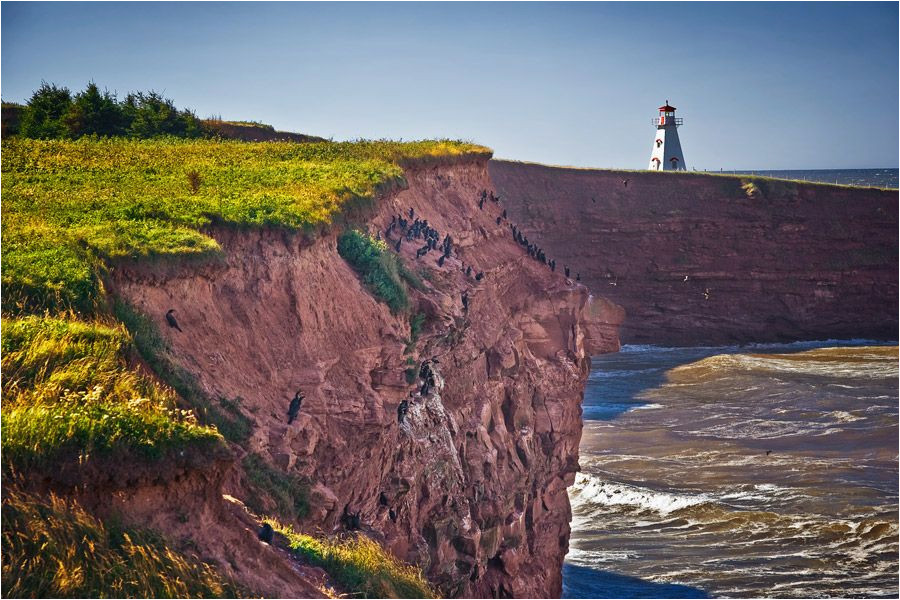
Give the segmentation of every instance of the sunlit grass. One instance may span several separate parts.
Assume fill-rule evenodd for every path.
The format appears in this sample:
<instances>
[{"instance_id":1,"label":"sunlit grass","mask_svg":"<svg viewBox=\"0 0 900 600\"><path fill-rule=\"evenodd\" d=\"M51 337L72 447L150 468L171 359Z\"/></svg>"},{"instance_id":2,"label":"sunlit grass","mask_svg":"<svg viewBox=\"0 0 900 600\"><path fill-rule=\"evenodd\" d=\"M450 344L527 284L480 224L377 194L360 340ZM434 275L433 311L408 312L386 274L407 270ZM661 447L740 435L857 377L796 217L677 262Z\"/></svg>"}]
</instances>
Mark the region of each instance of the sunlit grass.
<instances>
[{"instance_id":1,"label":"sunlit grass","mask_svg":"<svg viewBox=\"0 0 900 600\"><path fill-rule=\"evenodd\" d=\"M132 350L131 337L121 324L114 326L63 319L31 316L18 319L4 319L2 323L3 380L2 442L4 463L20 470L50 468L63 459L80 460L120 449L151 458L161 456L166 449L193 444L221 444L221 438L215 430L198 424L192 413L175 407L175 394L128 367L127 356Z\"/></svg>"},{"instance_id":2,"label":"sunlit grass","mask_svg":"<svg viewBox=\"0 0 900 600\"><path fill-rule=\"evenodd\" d=\"M285 536L291 549L299 556L314 565L322 567L351 597L372 598L433 598L438 597L419 569L402 562L387 552L376 542L364 536L340 540L315 537L295 532L292 528L270 519L268 523L278 532Z\"/></svg>"},{"instance_id":3,"label":"sunlit grass","mask_svg":"<svg viewBox=\"0 0 900 600\"><path fill-rule=\"evenodd\" d=\"M105 598L128 597L175 598L246 597L241 589L222 576L211 566L167 547L163 540L151 532L108 526L83 510L77 503L52 496L46 499L27 494L5 485L2 509L2 578L3 596L10 598Z\"/></svg>"},{"instance_id":4,"label":"sunlit grass","mask_svg":"<svg viewBox=\"0 0 900 600\"><path fill-rule=\"evenodd\" d=\"M254 227L276 226L313 232L329 224L346 209L370 202L381 187L403 182L403 165L449 160L466 155L490 155L487 148L455 141L396 142L376 141L303 143L168 139L140 140L125 139L35 140L11 138L2 142L3 203L2 262L5 313L74 310L82 314L90 313L103 297L100 275L108 259L207 256L221 252L216 242L202 231L211 224Z\"/></svg>"}]
</instances>

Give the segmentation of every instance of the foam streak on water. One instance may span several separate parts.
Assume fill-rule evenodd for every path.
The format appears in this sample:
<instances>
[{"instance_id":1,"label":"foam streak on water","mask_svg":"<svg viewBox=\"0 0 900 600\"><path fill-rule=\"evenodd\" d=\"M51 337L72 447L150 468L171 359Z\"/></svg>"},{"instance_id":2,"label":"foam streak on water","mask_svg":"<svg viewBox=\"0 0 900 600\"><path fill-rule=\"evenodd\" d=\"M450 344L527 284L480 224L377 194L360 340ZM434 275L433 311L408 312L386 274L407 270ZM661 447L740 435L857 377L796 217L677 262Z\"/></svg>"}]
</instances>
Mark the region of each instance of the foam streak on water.
<instances>
[{"instance_id":1,"label":"foam streak on water","mask_svg":"<svg viewBox=\"0 0 900 600\"><path fill-rule=\"evenodd\" d=\"M898 348L878 346L860 340L735 348L666 348L627 346L618 354L595 358L585 398L585 427L581 450L582 469L570 491L573 510L571 549L564 572L565 597L898 597Z\"/></svg>"}]
</instances>

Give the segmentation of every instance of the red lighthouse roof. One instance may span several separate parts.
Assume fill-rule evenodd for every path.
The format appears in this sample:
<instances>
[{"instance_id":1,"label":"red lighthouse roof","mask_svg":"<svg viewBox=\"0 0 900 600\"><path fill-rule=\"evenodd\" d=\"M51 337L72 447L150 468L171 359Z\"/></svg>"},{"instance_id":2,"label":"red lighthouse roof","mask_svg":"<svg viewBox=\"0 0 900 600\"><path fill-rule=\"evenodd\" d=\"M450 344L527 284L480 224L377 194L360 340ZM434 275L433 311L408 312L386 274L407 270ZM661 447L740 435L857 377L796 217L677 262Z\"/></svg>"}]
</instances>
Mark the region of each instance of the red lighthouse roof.
<instances>
[{"instance_id":1,"label":"red lighthouse roof","mask_svg":"<svg viewBox=\"0 0 900 600\"><path fill-rule=\"evenodd\" d=\"M667 100L666 99L666 104L663 106L659 107L658 111L665 112L672 112L676 110L676 108L670 105L669 104Z\"/></svg>"}]
</instances>

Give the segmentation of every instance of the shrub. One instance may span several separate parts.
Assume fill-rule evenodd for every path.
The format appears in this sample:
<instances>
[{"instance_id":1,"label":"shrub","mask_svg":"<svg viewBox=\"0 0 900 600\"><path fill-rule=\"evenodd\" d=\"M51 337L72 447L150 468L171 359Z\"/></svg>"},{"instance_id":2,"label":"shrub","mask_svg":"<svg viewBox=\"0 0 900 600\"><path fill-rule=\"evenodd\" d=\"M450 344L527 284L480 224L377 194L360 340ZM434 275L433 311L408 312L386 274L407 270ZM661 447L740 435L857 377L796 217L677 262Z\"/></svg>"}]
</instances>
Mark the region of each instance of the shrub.
<instances>
[{"instance_id":1,"label":"shrub","mask_svg":"<svg viewBox=\"0 0 900 600\"><path fill-rule=\"evenodd\" d=\"M349 596L367 598L437 598L420 569L402 562L384 550L375 541L363 536L342 540L322 539L296 532L290 527L269 519L268 523L278 532L285 536L291 549L299 556L314 565L322 567L334 581L344 587Z\"/></svg>"},{"instance_id":2,"label":"shrub","mask_svg":"<svg viewBox=\"0 0 900 600\"><path fill-rule=\"evenodd\" d=\"M257 513L263 514L267 512L266 505L266 498L274 502L276 513L281 518L292 521L307 515L309 511L309 483L295 476L288 475L271 466L258 454L250 453L243 459L242 464L245 473L250 484L248 491L250 495L245 500L247 505Z\"/></svg>"},{"instance_id":3,"label":"shrub","mask_svg":"<svg viewBox=\"0 0 900 600\"><path fill-rule=\"evenodd\" d=\"M338 239L338 252L360 275L364 284L375 297L387 304L393 313L399 313L408 307L408 296L404 285L400 278L401 266L397 256L389 252L385 243L357 230L347 230Z\"/></svg>"},{"instance_id":4,"label":"shrub","mask_svg":"<svg viewBox=\"0 0 900 600\"><path fill-rule=\"evenodd\" d=\"M201 180L199 173L195 170L190 170L187 174L188 183L192 194L197 194L200 188Z\"/></svg>"},{"instance_id":5,"label":"shrub","mask_svg":"<svg viewBox=\"0 0 900 600\"><path fill-rule=\"evenodd\" d=\"M145 597L152 598L218 598L245 597L242 590L197 557L185 555L168 547L160 537L149 531L108 526L88 513L74 501L67 502L55 496L44 499L18 491L5 485L2 509L2 584L4 597L25 598Z\"/></svg>"}]
</instances>

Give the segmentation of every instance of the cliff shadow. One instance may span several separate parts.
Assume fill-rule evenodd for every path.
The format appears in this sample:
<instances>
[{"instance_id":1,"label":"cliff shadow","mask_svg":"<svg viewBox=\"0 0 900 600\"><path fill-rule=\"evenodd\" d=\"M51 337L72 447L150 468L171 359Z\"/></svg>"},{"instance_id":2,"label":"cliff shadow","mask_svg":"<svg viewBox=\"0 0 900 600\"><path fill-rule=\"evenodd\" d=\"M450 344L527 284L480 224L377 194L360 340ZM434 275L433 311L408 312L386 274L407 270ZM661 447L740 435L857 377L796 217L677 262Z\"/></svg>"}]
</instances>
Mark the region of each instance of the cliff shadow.
<instances>
[{"instance_id":1,"label":"cliff shadow","mask_svg":"<svg viewBox=\"0 0 900 600\"><path fill-rule=\"evenodd\" d=\"M658 583L602 570L565 563L563 567L563 591L562 598L619 598L623 599L642 598L711 598L709 594L698 588L681 584Z\"/></svg>"}]
</instances>

